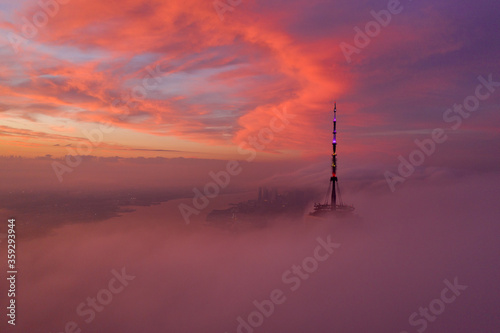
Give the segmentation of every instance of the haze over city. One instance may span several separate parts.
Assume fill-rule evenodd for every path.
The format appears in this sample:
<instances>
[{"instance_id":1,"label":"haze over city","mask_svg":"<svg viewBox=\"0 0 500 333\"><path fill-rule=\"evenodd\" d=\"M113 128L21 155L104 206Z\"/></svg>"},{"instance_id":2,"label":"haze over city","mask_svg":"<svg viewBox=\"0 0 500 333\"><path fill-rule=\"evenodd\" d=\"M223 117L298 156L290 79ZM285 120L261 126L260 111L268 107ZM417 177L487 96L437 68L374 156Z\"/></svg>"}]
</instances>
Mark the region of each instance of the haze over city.
<instances>
[{"instance_id":1,"label":"haze over city","mask_svg":"<svg viewBox=\"0 0 500 333\"><path fill-rule=\"evenodd\" d=\"M267 0L166 1L0 0L0 219L0 266L9 279L0 281L1 332L205 332L209 333L310 332L497 332L500 328L499 270L499 148L500 56L498 3L494 1L362 0ZM310 215L315 204L329 198L329 181L342 189L342 201L356 209L348 217L321 218ZM259 213L260 222L243 229L250 207ZM332 121L336 125L332 158Z\"/></svg>"}]
</instances>

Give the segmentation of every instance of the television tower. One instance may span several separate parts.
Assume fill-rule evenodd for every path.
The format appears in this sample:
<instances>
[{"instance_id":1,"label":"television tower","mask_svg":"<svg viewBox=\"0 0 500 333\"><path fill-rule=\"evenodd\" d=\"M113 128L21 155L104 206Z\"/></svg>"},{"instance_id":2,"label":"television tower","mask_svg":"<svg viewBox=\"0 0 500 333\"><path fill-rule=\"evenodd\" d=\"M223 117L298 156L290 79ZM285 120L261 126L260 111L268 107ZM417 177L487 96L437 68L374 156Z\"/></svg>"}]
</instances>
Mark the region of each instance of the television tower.
<instances>
[{"instance_id":1,"label":"television tower","mask_svg":"<svg viewBox=\"0 0 500 333\"><path fill-rule=\"evenodd\" d=\"M330 180L331 184L332 191L331 196L331 209L335 211L337 207L336 192L338 186L336 172L336 148L337 144L336 139L336 101L334 104L333 132L333 136L332 147L333 151L332 156L332 176Z\"/></svg>"},{"instance_id":2,"label":"television tower","mask_svg":"<svg viewBox=\"0 0 500 333\"><path fill-rule=\"evenodd\" d=\"M314 203L314 211L309 214L312 215L319 216L324 215L328 215L333 212L335 215L348 213L353 211L354 207L351 205L347 205L343 203L336 172L337 164L337 143L336 136L337 132L336 123L336 103L335 101L334 106L333 130L332 151L332 165L331 163L332 174L330 180L329 187L325 199L324 203Z\"/></svg>"}]
</instances>

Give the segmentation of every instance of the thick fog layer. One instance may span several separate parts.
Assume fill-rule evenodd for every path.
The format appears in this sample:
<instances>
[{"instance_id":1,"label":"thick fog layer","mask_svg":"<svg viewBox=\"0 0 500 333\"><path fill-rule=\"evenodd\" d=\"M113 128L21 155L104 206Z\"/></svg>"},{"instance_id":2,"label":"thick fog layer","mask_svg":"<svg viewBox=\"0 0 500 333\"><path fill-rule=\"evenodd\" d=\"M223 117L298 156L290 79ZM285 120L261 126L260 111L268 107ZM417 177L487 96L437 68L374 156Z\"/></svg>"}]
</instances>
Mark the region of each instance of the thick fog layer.
<instances>
[{"instance_id":1,"label":"thick fog layer","mask_svg":"<svg viewBox=\"0 0 500 333\"><path fill-rule=\"evenodd\" d=\"M498 261L500 250L498 240L500 209L498 203L500 178L483 176L458 179L451 181L405 183L394 193L387 191L365 191L346 195L346 199L357 206L356 217L332 222L323 221L306 215L295 218L277 218L267 228L238 232L203 226L205 211L186 226L177 206L191 199L173 200L98 222L61 225L39 236L26 238L18 242L18 332L146 332L206 332L210 333L301 332L494 332L499 326L497 310L500 306L498 281L500 276ZM220 205L253 196L244 192L241 196L221 195L214 201ZM8 328L2 320L2 333Z\"/></svg>"}]
</instances>

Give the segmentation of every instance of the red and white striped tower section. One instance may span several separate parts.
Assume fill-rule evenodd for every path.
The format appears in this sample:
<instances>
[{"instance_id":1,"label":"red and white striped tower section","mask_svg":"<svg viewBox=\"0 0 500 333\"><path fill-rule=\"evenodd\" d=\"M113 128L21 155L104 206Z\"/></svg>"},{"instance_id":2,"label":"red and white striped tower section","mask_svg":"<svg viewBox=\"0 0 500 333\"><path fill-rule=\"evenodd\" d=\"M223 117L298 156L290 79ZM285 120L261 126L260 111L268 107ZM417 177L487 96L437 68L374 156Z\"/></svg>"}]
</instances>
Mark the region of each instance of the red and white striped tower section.
<instances>
[{"instance_id":1,"label":"red and white striped tower section","mask_svg":"<svg viewBox=\"0 0 500 333\"><path fill-rule=\"evenodd\" d=\"M333 150L332 159L332 176L330 181L332 182L331 186L332 190L331 197L331 210L336 210L337 206L336 199L336 189L337 185L336 166L336 156L337 158L336 149L337 144L336 139L336 101L334 104L333 132L333 137L332 146Z\"/></svg>"}]
</instances>

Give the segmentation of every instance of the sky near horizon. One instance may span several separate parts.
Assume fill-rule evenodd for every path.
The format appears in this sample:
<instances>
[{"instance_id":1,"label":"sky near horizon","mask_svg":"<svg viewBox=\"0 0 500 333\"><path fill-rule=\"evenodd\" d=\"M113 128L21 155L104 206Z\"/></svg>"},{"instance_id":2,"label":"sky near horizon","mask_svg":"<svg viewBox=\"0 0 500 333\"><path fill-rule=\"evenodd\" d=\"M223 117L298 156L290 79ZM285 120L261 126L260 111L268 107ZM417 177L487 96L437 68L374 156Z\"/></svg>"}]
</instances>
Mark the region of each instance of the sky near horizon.
<instances>
[{"instance_id":1,"label":"sky near horizon","mask_svg":"<svg viewBox=\"0 0 500 333\"><path fill-rule=\"evenodd\" d=\"M50 155L61 158L83 141L87 143L84 155L134 157L196 157L222 159L238 158L237 146L253 146L261 133L260 157L272 160L315 156L329 151L333 101L338 101L340 138L348 152L386 154L392 157L411 151L414 139L429 137L433 128L444 128L454 143L469 150L488 141L498 144L498 109L500 92L492 92L456 130L443 120L444 112L474 93L480 76L499 82L498 3L494 1L319 1L233 1L229 3L193 0L173 1L43 1L45 9L35 1L1 2L0 51L2 58L0 84L0 155L30 157ZM377 15L381 23L365 37L356 37L358 29L365 32ZM86 133L93 133L98 144L88 140ZM108 131L100 131L104 123Z\"/></svg>"}]
</instances>

